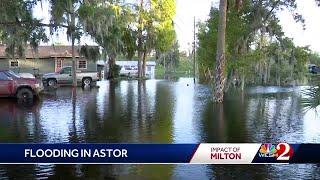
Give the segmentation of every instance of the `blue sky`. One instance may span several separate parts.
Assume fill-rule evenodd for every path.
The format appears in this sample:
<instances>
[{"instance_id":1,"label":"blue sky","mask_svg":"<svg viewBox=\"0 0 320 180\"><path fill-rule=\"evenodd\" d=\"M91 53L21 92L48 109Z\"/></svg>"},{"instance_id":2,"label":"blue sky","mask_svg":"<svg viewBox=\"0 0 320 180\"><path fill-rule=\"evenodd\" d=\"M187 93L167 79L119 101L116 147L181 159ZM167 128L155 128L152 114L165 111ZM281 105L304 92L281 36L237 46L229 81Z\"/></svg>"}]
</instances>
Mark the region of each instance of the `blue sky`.
<instances>
[{"instance_id":1,"label":"blue sky","mask_svg":"<svg viewBox=\"0 0 320 180\"><path fill-rule=\"evenodd\" d=\"M298 12L303 15L306 21L306 30L302 30L302 25L294 21L291 14L286 10L277 13L280 19L280 23L282 26L286 36L293 38L296 45L303 46L310 45L310 48L315 51L320 53L320 44L319 39L320 35L320 7L317 7L314 0L297 0L298 8ZM193 40L193 20L195 16L197 21L205 21L208 17L211 6L219 7L219 0L176 0L177 3L176 16L174 20L175 24L175 27L180 45L182 50L187 50L191 48ZM42 8L40 5L36 7L34 14L38 17L43 19L48 22L48 8L46 3L44 3ZM71 44L67 40L65 33L61 33L61 35L57 36L53 35L50 39L50 43L54 43ZM88 44L94 44L90 37L83 37L81 40L81 44L87 43Z\"/></svg>"}]
</instances>

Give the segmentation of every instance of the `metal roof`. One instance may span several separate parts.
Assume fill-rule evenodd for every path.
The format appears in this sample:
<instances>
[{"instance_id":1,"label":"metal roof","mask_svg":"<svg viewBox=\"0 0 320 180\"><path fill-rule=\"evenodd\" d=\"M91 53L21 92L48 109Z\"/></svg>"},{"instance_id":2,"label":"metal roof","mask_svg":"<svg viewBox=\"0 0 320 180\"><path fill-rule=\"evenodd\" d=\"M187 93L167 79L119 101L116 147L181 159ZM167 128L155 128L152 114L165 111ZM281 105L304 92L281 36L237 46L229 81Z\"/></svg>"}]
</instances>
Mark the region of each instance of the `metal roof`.
<instances>
[{"instance_id":1,"label":"metal roof","mask_svg":"<svg viewBox=\"0 0 320 180\"><path fill-rule=\"evenodd\" d=\"M116 64L120 66L138 66L138 61L116 61ZM146 61L146 65L149 66L156 66L156 62L154 61ZM100 60L96 62L98 63L96 64L100 65L104 65L106 63L102 60Z\"/></svg>"},{"instance_id":2,"label":"metal roof","mask_svg":"<svg viewBox=\"0 0 320 180\"><path fill-rule=\"evenodd\" d=\"M25 48L24 57L22 57L28 59L41 58L49 58L53 57L70 58L72 57L72 46L64 45L52 45L50 46L40 46L35 50L29 46ZM0 45L0 59L5 59L9 58L7 56L6 50L5 52L6 46L4 45ZM80 53L81 46L75 46L75 57L78 58L80 57L79 51Z\"/></svg>"}]
</instances>

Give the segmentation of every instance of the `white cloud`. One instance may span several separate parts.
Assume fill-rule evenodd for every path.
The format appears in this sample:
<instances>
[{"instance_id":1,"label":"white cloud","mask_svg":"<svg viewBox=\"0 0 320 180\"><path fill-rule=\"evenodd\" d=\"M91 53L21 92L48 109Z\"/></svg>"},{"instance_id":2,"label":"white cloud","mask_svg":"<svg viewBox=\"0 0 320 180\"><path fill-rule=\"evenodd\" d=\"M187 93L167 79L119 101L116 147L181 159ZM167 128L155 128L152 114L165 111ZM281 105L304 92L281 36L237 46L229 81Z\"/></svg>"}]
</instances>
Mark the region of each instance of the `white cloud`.
<instances>
[{"instance_id":1,"label":"white cloud","mask_svg":"<svg viewBox=\"0 0 320 180\"><path fill-rule=\"evenodd\" d=\"M286 10L282 12L279 13L280 23L286 36L293 38L294 43L299 46L305 46L310 45L310 48L315 51L320 52L320 45L319 40L320 34L319 36L320 30L320 24L319 20L320 14L320 7L316 6L316 4L314 0L297 0L298 9L296 10L304 17L306 26L306 30L303 30L302 26L300 23L296 23L293 19L292 15Z\"/></svg>"},{"instance_id":2,"label":"white cloud","mask_svg":"<svg viewBox=\"0 0 320 180\"><path fill-rule=\"evenodd\" d=\"M217 4L217 0L196 0L198 1L192 0L177 0L176 3L177 3L176 16L174 20L175 22L175 26L179 42L180 42L181 49L185 50L191 47L193 42L194 22L194 17L196 17L196 21L205 21L208 17L210 10L212 4L215 5Z\"/></svg>"}]
</instances>

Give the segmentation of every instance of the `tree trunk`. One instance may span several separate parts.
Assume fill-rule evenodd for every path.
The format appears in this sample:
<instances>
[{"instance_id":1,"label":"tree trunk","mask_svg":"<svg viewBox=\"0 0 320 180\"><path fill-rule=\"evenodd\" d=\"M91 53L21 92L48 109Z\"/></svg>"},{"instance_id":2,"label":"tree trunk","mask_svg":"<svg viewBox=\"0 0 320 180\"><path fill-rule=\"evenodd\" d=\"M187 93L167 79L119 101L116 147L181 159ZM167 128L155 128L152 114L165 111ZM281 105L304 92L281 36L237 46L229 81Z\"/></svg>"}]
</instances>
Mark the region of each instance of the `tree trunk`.
<instances>
[{"instance_id":1,"label":"tree trunk","mask_svg":"<svg viewBox=\"0 0 320 180\"><path fill-rule=\"evenodd\" d=\"M218 103L222 103L224 99L224 95L225 77L224 73L225 69L225 42L226 26L227 0L220 0L219 15L219 19L217 43L216 63L215 76L215 82L214 101Z\"/></svg>"},{"instance_id":2,"label":"tree trunk","mask_svg":"<svg viewBox=\"0 0 320 180\"><path fill-rule=\"evenodd\" d=\"M74 47L75 41L74 32L75 34L75 15L73 12L71 15L71 33L72 49L72 73L73 87L77 87L77 83L76 70L76 66L75 51Z\"/></svg>"},{"instance_id":3,"label":"tree trunk","mask_svg":"<svg viewBox=\"0 0 320 180\"><path fill-rule=\"evenodd\" d=\"M167 73L166 68L166 56L164 56L164 64L163 62L164 66L164 79L166 79L166 71Z\"/></svg>"},{"instance_id":4,"label":"tree trunk","mask_svg":"<svg viewBox=\"0 0 320 180\"><path fill-rule=\"evenodd\" d=\"M72 76L73 86L76 87L77 87L77 83L76 72L76 62L74 50L74 37L72 37ZM73 36L72 34L71 36Z\"/></svg>"},{"instance_id":5,"label":"tree trunk","mask_svg":"<svg viewBox=\"0 0 320 180\"><path fill-rule=\"evenodd\" d=\"M242 76L241 81L241 90L243 93L245 86L245 76Z\"/></svg>"},{"instance_id":6,"label":"tree trunk","mask_svg":"<svg viewBox=\"0 0 320 180\"><path fill-rule=\"evenodd\" d=\"M143 57L143 53L142 52L138 52L138 57L139 55L138 59L139 57L138 62L138 78L141 78L142 76L142 67Z\"/></svg>"},{"instance_id":7,"label":"tree trunk","mask_svg":"<svg viewBox=\"0 0 320 180\"><path fill-rule=\"evenodd\" d=\"M142 32L143 26L142 15L143 5L144 1L142 0L140 0L140 14L139 19L138 36L138 59L139 57L138 62L138 78L141 78L142 76L142 64L141 64L143 60L143 39L142 39L143 37Z\"/></svg>"},{"instance_id":8,"label":"tree trunk","mask_svg":"<svg viewBox=\"0 0 320 180\"><path fill-rule=\"evenodd\" d=\"M146 75L146 57L147 51L145 47L143 54L142 63L142 77L145 77Z\"/></svg>"},{"instance_id":9,"label":"tree trunk","mask_svg":"<svg viewBox=\"0 0 320 180\"><path fill-rule=\"evenodd\" d=\"M109 57L108 63L109 67L109 70L108 79L113 79L114 77L115 60L116 58L114 54L110 54Z\"/></svg>"},{"instance_id":10,"label":"tree trunk","mask_svg":"<svg viewBox=\"0 0 320 180\"><path fill-rule=\"evenodd\" d=\"M103 49L104 63L104 77L102 78L107 79L108 79L109 73L110 73L109 60L107 58L107 53L105 49Z\"/></svg>"}]
</instances>

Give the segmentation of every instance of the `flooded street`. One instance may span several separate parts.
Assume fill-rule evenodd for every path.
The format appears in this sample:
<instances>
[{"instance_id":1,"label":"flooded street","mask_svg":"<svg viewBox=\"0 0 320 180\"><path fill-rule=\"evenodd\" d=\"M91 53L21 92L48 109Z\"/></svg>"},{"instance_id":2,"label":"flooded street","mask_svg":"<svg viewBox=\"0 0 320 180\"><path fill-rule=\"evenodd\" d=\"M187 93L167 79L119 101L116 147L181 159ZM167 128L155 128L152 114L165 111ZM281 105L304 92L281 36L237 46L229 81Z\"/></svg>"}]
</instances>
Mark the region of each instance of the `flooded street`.
<instances>
[{"instance_id":1,"label":"flooded street","mask_svg":"<svg viewBox=\"0 0 320 180\"><path fill-rule=\"evenodd\" d=\"M104 81L98 83L100 88L87 89L63 87L45 94L31 106L20 105L13 99L0 99L0 143L16 142L47 143L173 143L199 143L203 142L216 143L259 143L270 142L274 143L282 141L290 143L320 143L320 116L313 110L304 113L301 103L301 87L292 88L288 87L252 87L243 92L231 92L226 95L226 102L222 105L212 104L210 87L206 85L193 84L193 79L183 78L176 82L163 80L148 80L144 82L132 81L122 81L115 83ZM314 179L320 175L320 168L316 165L263 165L255 166L243 165L239 166L195 165L72 165L49 165L0 165L0 179L17 178L29 179L34 178L57 178L61 177L65 179L80 178L103 178L126 179L131 178L186 179L215 179L215 177L269 179L285 177L291 179L300 178Z\"/></svg>"}]
</instances>

